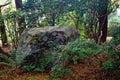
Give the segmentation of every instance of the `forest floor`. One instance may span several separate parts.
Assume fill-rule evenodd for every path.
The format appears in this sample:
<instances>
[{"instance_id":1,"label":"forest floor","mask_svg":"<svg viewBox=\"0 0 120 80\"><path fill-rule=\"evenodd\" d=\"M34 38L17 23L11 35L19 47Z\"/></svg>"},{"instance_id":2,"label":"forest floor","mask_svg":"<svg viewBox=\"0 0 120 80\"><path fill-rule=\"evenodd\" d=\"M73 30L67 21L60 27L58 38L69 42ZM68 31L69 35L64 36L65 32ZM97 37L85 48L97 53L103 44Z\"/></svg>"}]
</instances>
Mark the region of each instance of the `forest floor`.
<instances>
[{"instance_id":1,"label":"forest floor","mask_svg":"<svg viewBox=\"0 0 120 80\"><path fill-rule=\"evenodd\" d=\"M50 75L50 71L40 72L27 72L17 68L13 69L15 68L8 67L4 65L0 65L0 80L116 80L115 77L111 76L113 77L108 76L112 73L109 73L109 71L105 71L102 66L102 63L108 60L108 57L104 54L100 54L99 56L95 57L89 57L82 59L80 59L78 60L78 64L72 64L72 63L67 66L67 67L71 69L71 72L67 74L63 75L63 76L56 79L51 79ZM7 49L4 50L7 51ZM120 74L119 72L118 76ZM9 53L9 50L8 51Z\"/></svg>"},{"instance_id":2,"label":"forest floor","mask_svg":"<svg viewBox=\"0 0 120 80\"><path fill-rule=\"evenodd\" d=\"M49 71L41 72L26 72L19 69L15 69L14 71L10 71L14 68L7 67L3 65L4 66L0 66L0 72L2 72L5 74L1 76L0 80L115 80L114 77L110 77L105 74L103 70L101 62L103 62L107 60L108 59L106 55L102 54L101 54L97 57L90 57L83 59L78 60L78 64L70 64L66 67L69 67L71 70L71 72L67 74L63 75L63 76L56 79L51 79L49 73L50 75ZM9 71L7 74L6 71L9 70Z\"/></svg>"}]
</instances>

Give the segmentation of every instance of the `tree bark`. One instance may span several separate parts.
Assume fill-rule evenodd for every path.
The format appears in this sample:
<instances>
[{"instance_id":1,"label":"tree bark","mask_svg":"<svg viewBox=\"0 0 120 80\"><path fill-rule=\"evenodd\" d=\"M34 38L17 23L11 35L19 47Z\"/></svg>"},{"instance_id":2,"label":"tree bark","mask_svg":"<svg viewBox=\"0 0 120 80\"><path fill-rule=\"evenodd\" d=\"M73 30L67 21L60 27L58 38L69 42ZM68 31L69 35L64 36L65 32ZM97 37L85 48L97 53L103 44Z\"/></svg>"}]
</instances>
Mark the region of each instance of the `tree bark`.
<instances>
[{"instance_id":1,"label":"tree bark","mask_svg":"<svg viewBox=\"0 0 120 80\"><path fill-rule=\"evenodd\" d=\"M98 20L99 26L98 33L98 37L96 42L101 43L101 42L105 42L107 37L107 27L108 21L108 17L107 12L108 14L107 10L108 11L107 9L108 5L107 7L108 3L108 0L100 0L102 2L103 1L107 4L103 7L105 8L101 11L97 13L99 14ZM102 5L101 3L100 5Z\"/></svg>"},{"instance_id":2,"label":"tree bark","mask_svg":"<svg viewBox=\"0 0 120 80\"><path fill-rule=\"evenodd\" d=\"M23 5L22 7L22 0L15 0L16 9L22 9Z\"/></svg>"},{"instance_id":3,"label":"tree bark","mask_svg":"<svg viewBox=\"0 0 120 80\"><path fill-rule=\"evenodd\" d=\"M99 36L98 34L99 38L101 34L100 42L105 42L106 41L107 33L107 21L108 19L106 14L105 16L101 17L97 20L99 20L99 32L98 30ZM105 11L102 13L98 15L102 15L106 13L106 11Z\"/></svg>"}]
</instances>

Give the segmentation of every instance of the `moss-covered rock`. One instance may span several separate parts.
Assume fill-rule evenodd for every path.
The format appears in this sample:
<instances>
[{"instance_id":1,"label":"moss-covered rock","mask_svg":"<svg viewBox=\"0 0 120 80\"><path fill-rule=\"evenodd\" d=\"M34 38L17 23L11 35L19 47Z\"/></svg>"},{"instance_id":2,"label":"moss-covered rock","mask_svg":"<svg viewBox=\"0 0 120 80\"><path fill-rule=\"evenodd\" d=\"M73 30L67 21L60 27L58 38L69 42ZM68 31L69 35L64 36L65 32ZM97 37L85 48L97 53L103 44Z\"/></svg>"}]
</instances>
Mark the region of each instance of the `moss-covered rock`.
<instances>
[{"instance_id":1,"label":"moss-covered rock","mask_svg":"<svg viewBox=\"0 0 120 80\"><path fill-rule=\"evenodd\" d=\"M73 41L78 38L79 38L79 32L75 29L71 27L61 26L60 27L56 26L54 27L49 27L35 28L31 28L24 30L24 32L22 34L20 42L18 48L18 54L16 56L17 64L22 64L20 63L27 64L29 65L30 63L38 65L37 63L39 62L39 57L41 54L46 52L47 50L48 54L51 54L50 51L49 51L52 46L57 45L66 45L68 42ZM55 56L59 56L56 51L56 54L54 53ZM47 57L49 56L46 56L46 53L45 56Z\"/></svg>"}]
</instances>

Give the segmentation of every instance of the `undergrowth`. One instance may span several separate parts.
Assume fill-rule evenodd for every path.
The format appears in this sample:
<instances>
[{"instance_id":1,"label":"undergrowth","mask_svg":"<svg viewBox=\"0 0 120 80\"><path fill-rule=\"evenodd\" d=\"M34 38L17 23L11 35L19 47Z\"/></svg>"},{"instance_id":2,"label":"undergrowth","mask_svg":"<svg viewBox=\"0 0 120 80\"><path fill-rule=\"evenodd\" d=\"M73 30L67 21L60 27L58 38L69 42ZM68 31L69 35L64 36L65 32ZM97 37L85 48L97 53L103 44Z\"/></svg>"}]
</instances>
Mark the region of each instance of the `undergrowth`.
<instances>
[{"instance_id":1,"label":"undergrowth","mask_svg":"<svg viewBox=\"0 0 120 80\"><path fill-rule=\"evenodd\" d=\"M108 44L104 43L99 45L94 42L95 41L91 41L84 39L78 39L74 41L73 42L69 42L67 45L63 45L57 46L53 43L50 44L51 47L50 50L43 53L41 53L40 57L39 55L39 59L38 61L39 65L32 64L32 63L28 65L24 65L22 68L23 70L28 71L38 71L42 72L48 69L49 68L51 68L50 72L50 76L53 78L55 78L63 76L65 74L69 73L71 71L70 69L66 67L66 64L72 63L74 64L78 64L78 60L81 59L82 59L93 56L93 57L97 57L100 54L104 54L108 55L109 58L110 56L110 60L109 60L105 62L103 62L103 69L120 70L120 50L115 48L116 42L114 46L113 43L114 41L112 40L110 44ZM17 52L15 49L12 53L12 57L8 57L3 55L0 55L0 58L3 58L3 62L0 62L0 64L9 65L7 66L12 66L16 64L17 63L15 59L16 59ZM117 38L112 38L115 39Z\"/></svg>"}]
</instances>

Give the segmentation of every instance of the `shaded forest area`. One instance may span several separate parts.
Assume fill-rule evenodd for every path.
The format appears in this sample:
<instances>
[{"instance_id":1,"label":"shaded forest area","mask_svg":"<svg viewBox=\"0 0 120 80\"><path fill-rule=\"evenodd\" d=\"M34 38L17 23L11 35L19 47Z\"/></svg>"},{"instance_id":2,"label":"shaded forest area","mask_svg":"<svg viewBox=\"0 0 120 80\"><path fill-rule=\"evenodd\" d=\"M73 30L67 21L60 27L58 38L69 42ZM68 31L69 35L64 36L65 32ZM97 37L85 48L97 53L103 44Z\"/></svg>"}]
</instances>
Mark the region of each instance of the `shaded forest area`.
<instances>
[{"instance_id":1,"label":"shaded forest area","mask_svg":"<svg viewBox=\"0 0 120 80\"><path fill-rule=\"evenodd\" d=\"M0 1L0 80L119 80L120 78L119 73L120 75L120 15L118 11L120 10L119 6L120 2L119 0L7 0L5 1Z\"/></svg>"}]
</instances>

